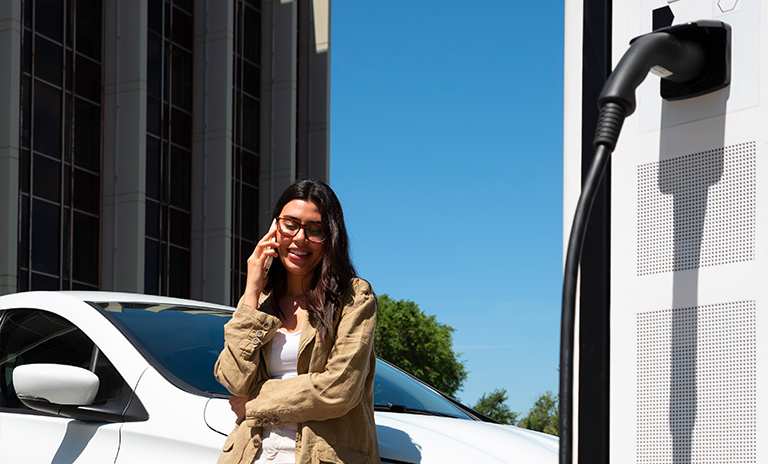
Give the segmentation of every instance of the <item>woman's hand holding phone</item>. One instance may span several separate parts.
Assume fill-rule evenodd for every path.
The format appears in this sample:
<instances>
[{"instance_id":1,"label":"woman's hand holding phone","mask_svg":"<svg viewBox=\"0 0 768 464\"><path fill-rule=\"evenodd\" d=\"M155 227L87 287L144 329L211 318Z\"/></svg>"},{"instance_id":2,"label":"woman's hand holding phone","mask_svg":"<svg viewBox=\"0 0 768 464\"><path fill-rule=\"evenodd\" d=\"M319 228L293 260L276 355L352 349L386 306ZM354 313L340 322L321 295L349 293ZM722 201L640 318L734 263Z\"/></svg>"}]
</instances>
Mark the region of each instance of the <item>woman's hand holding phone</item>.
<instances>
[{"instance_id":1,"label":"woman's hand holding phone","mask_svg":"<svg viewBox=\"0 0 768 464\"><path fill-rule=\"evenodd\" d=\"M276 220L273 220L269 230L257 244L252 254L247 260L248 268L245 291L243 297L243 302L248 305L256 308L258 303L258 297L266 285L267 281L267 274L273 259L278 256L276 249L277 245L276 237L277 233L277 227Z\"/></svg>"}]
</instances>

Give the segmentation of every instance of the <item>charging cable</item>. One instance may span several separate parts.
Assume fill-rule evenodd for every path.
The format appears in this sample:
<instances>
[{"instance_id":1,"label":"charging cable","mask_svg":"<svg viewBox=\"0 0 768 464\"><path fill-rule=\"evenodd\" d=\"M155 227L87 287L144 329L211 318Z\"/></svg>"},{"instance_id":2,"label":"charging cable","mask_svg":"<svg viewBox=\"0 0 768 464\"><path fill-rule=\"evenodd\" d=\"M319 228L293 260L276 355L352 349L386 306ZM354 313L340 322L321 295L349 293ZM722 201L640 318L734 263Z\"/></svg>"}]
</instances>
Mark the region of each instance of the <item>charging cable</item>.
<instances>
[{"instance_id":1,"label":"charging cable","mask_svg":"<svg viewBox=\"0 0 768 464\"><path fill-rule=\"evenodd\" d=\"M662 77L660 94L665 100L677 100L699 96L727 87L730 83L730 26L719 21L698 21L662 29L633 39L629 48L605 83L598 99L599 114L594 141L595 157L584 178L571 229L564 271L562 304L559 399L560 464L572 464L574 326L579 265L587 225L596 194L610 157L615 147L625 118L634 112L636 106L635 91L650 71Z\"/></svg>"}]
</instances>

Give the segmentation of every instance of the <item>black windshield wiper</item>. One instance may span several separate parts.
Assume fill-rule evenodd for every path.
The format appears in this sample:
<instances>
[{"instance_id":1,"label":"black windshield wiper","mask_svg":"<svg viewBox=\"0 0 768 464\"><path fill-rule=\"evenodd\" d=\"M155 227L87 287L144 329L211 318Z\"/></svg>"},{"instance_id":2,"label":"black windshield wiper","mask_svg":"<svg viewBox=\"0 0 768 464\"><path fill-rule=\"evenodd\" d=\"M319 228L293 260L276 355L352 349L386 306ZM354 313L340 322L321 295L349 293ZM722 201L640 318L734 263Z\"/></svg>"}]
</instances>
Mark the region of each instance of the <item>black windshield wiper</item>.
<instances>
[{"instance_id":1,"label":"black windshield wiper","mask_svg":"<svg viewBox=\"0 0 768 464\"><path fill-rule=\"evenodd\" d=\"M406 413L415 414L436 416L440 417L444 417L457 418L456 416L451 415L434 411L427 410L423 409L411 408L404 405L398 404L389 403L385 404L380 404L374 405L374 411L383 411L399 413Z\"/></svg>"}]
</instances>

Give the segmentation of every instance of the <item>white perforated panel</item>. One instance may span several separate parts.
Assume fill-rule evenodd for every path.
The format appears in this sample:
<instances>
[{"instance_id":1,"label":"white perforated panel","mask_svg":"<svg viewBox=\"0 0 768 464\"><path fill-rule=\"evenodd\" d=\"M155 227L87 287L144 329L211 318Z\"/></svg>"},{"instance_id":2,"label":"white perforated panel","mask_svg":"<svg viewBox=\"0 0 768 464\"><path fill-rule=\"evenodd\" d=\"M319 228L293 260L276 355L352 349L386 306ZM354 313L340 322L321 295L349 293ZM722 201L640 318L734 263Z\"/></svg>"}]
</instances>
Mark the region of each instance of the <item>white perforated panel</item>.
<instances>
[{"instance_id":1,"label":"white perforated panel","mask_svg":"<svg viewBox=\"0 0 768 464\"><path fill-rule=\"evenodd\" d=\"M757 463L757 429L756 306L754 300L730 303L643 313L637 315L637 463Z\"/></svg>"},{"instance_id":2,"label":"white perforated panel","mask_svg":"<svg viewBox=\"0 0 768 464\"><path fill-rule=\"evenodd\" d=\"M754 141L737 145L638 166L638 217L637 276L754 260L755 230L756 147Z\"/></svg>"}]
</instances>

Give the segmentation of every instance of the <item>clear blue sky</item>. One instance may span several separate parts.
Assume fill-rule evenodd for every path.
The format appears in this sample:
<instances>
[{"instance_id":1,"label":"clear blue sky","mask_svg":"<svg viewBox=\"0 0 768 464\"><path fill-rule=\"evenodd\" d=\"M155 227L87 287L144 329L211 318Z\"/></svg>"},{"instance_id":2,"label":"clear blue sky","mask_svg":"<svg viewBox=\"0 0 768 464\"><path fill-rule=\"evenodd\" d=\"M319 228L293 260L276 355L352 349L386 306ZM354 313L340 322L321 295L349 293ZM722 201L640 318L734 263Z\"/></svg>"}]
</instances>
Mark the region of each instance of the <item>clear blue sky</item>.
<instances>
[{"instance_id":1,"label":"clear blue sky","mask_svg":"<svg viewBox=\"0 0 768 464\"><path fill-rule=\"evenodd\" d=\"M500 387L508 391L510 409L525 414L542 392L558 390L559 329L562 270L562 187L563 1L515 2L496 0L482 2L422 0L412 1L333 0L331 35L331 184L341 200L350 232L353 258L360 275L370 281L377 293L416 302L425 313L454 328L454 346L470 373L458 398L473 406L480 396Z\"/></svg>"}]
</instances>

